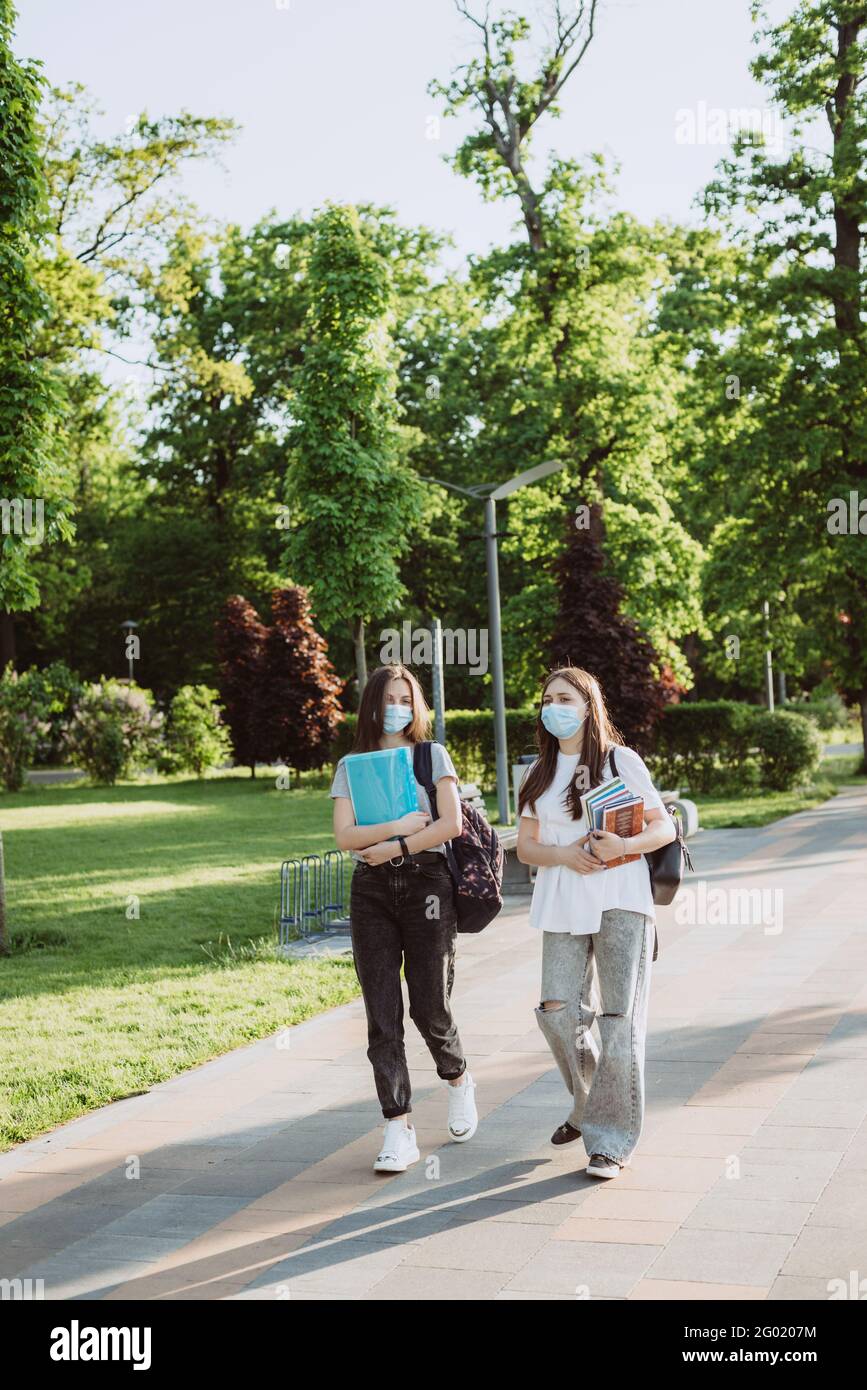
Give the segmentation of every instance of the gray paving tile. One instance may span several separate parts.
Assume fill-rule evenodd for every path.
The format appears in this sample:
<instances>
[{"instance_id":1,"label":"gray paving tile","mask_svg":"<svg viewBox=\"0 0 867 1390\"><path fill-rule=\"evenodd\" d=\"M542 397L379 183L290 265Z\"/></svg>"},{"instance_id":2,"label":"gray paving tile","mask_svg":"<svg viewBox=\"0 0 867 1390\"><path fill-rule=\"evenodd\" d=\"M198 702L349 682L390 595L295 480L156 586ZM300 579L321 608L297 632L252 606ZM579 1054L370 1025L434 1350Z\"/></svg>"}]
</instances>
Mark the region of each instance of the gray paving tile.
<instances>
[{"instance_id":1,"label":"gray paving tile","mask_svg":"<svg viewBox=\"0 0 867 1390\"><path fill-rule=\"evenodd\" d=\"M646 1274L658 1254L659 1248L654 1246L565 1240L553 1240L539 1250L505 1286L507 1292L524 1292L548 1295L564 1295L578 1300L606 1297L626 1297L635 1284Z\"/></svg>"},{"instance_id":2,"label":"gray paving tile","mask_svg":"<svg viewBox=\"0 0 867 1390\"><path fill-rule=\"evenodd\" d=\"M338 1292L363 1293L404 1261L407 1252L415 1247L380 1244L356 1238L307 1245L267 1271L249 1285L251 1290L280 1287L291 1298L298 1292L317 1288Z\"/></svg>"},{"instance_id":3,"label":"gray paving tile","mask_svg":"<svg viewBox=\"0 0 867 1390\"><path fill-rule=\"evenodd\" d=\"M702 1199L683 1222L684 1228L709 1229L790 1235L797 1235L814 1209L810 1202L795 1202L764 1200L738 1199L715 1193Z\"/></svg>"},{"instance_id":4,"label":"gray paving tile","mask_svg":"<svg viewBox=\"0 0 867 1390\"><path fill-rule=\"evenodd\" d=\"M682 1227L659 1255L652 1267L652 1278L706 1283L755 1286L768 1286L777 1275L792 1246L793 1236L736 1230L688 1229Z\"/></svg>"}]
</instances>

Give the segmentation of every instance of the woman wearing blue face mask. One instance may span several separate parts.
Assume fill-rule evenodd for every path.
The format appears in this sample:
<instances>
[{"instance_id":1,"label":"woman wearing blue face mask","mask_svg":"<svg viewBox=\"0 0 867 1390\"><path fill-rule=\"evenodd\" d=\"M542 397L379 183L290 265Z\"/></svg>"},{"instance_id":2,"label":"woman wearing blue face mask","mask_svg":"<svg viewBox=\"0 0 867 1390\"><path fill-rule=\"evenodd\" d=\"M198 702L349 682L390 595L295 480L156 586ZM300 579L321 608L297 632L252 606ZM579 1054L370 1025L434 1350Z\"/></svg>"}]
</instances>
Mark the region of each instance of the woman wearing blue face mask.
<instances>
[{"instance_id":1,"label":"woman wearing blue face mask","mask_svg":"<svg viewBox=\"0 0 867 1390\"><path fill-rule=\"evenodd\" d=\"M339 848L351 851L356 861L351 884L350 916L354 960L363 995L368 1023L368 1053L385 1122L383 1142L373 1168L379 1172L400 1172L420 1158L414 1128L409 1122L411 1091L404 1044L401 969L403 963L412 1018L427 1044L449 1097L448 1128L452 1140L465 1143L475 1132L478 1122L474 1091L450 1005L454 974L457 925L453 884L445 856L445 842L460 834L463 825L456 770L444 746L433 742L431 751L438 817L434 822L426 789L417 783L419 809L394 822L362 827L356 825L343 758L338 763L331 789L335 840ZM353 754L410 745L429 738L430 715L416 677L401 664L378 668L369 678L361 698Z\"/></svg>"},{"instance_id":2,"label":"woman wearing blue face mask","mask_svg":"<svg viewBox=\"0 0 867 1390\"><path fill-rule=\"evenodd\" d=\"M646 853L671 841L676 832L641 757L623 744L609 718L598 681L581 668L569 667L553 671L543 687L537 733L539 757L525 776L519 798L518 859L538 866L529 923L543 932L541 1001L535 1015L573 1099L570 1115L551 1137L556 1146L584 1137L589 1175L609 1179L623 1170L638 1142L644 1119L644 1056L655 912ZM616 771L633 793L644 798L645 829L633 837L597 832L591 840L579 798L614 775L609 755L616 746ZM601 1052L590 1030L597 1015L590 1002L595 962L602 1008L598 1015ZM628 853L640 858L608 870L606 862Z\"/></svg>"}]
</instances>

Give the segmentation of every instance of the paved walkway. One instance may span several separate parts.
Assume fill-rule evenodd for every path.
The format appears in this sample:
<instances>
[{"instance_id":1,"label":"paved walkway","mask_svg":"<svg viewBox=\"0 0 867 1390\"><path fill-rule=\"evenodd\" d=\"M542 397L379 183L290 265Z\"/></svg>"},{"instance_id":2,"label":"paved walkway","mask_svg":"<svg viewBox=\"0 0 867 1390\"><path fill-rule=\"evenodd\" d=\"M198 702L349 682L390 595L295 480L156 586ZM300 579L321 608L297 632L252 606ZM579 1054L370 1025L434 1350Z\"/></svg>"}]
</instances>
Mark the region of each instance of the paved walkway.
<instances>
[{"instance_id":1,"label":"paved walkway","mask_svg":"<svg viewBox=\"0 0 867 1390\"><path fill-rule=\"evenodd\" d=\"M382 1133L368 1066L361 1001L194 1070L141 1096L112 1105L0 1157L0 1278L43 1279L46 1299L679 1299L826 1300L830 1281L863 1277L867 1264L867 796L863 787L765 829L704 832L693 841L697 871L689 899L660 915L660 955L654 970L647 1066L648 1111L644 1134L629 1170L607 1184L585 1177L581 1142L558 1151L547 1142L569 1105L532 1013L537 1000L540 943L518 902L481 936L461 938L455 1005L484 1117L476 1138L464 1146L444 1142L445 1097L414 1027L407 1024L422 1161L403 1175L377 1176L370 1169Z\"/></svg>"}]
</instances>

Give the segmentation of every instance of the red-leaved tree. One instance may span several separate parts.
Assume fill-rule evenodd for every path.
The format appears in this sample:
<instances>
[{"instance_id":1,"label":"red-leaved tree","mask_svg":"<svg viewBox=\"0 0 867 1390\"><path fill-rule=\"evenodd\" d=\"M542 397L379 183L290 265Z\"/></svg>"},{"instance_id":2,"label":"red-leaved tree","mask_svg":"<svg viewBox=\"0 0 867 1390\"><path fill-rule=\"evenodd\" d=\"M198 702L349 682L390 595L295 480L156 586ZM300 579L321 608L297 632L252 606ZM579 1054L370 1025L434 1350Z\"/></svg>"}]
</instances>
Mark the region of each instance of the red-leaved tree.
<instances>
[{"instance_id":1,"label":"red-leaved tree","mask_svg":"<svg viewBox=\"0 0 867 1390\"><path fill-rule=\"evenodd\" d=\"M339 699L344 683L337 677L327 656L327 644L314 626L307 589L299 586L273 590L272 599L273 625L268 629L263 647L253 715L260 758L269 762L283 762L288 767L304 770L321 767L327 761L342 714Z\"/></svg>"},{"instance_id":2,"label":"red-leaved tree","mask_svg":"<svg viewBox=\"0 0 867 1390\"><path fill-rule=\"evenodd\" d=\"M643 753L650 749L655 726L667 701L663 683L654 672L661 666L655 649L632 620L622 612L624 593L619 581L603 573L604 560L601 510L596 504L590 507L589 526L577 530L570 516L566 547L553 565L559 593L559 607L549 651L553 664L580 666L599 679L610 713L628 745Z\"/></svg>"},{"instance_id":3,"label":"red-leaved tree","mask_svg":"<svg viewBox=\"0 0 867 1390\"><path fill-rule=\"evenodd\" d=\"M218 685L232 741L236 764L249 766L254 777L256 760L264 760L254 720L254 704L260 677L263 650L268 630L262 623L253 605L241 596L236 595L227 599L222 614L215 625L216 645L220 672Z\"/></svg>"}]
</instances>

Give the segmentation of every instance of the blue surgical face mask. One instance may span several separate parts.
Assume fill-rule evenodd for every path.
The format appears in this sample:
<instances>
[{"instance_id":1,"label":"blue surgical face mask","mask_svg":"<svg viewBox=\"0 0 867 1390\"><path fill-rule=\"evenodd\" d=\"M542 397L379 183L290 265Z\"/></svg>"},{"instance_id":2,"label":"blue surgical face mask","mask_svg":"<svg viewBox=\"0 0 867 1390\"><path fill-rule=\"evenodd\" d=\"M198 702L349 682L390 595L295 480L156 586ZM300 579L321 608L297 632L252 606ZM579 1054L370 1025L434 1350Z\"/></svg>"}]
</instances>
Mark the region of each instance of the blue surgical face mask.
<instances>
[{"instance_id":1,"label":"blue surgical face mask","mask_svg":"<svg viewBox=\"0 0 867 1390\"><path fill-rule=\"evenodd\" d=\"M413 717L413 711L409 706L388 703L385 708L383 720L383 727L386 733L396 733L402 731L411 721Z\"/></svg>"},{"instance_id":2,"label":"blue surgical face mask","mask_svg":"<svg viewBox=\"0 0 867 1390\"><path fill-rule=\"evenodd\" d=\"M584 716L579 714L573 706L549 703L543 706L541 713L541 719L546 730L559 739L568 739L578 732L584 720Z\"/></svg>"}]
</instances>

